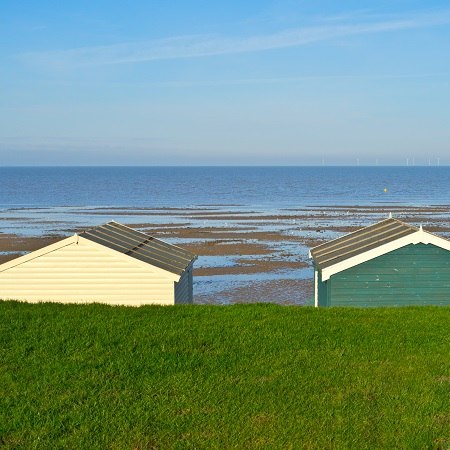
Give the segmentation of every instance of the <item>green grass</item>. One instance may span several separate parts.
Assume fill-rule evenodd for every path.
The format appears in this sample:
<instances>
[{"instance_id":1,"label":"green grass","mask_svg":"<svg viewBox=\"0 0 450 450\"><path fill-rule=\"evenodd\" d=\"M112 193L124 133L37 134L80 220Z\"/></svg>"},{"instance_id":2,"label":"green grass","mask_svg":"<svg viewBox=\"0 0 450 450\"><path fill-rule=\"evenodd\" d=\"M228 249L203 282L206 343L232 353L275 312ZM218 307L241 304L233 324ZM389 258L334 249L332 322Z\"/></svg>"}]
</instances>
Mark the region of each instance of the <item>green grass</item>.
<instances>
[{"instance_id":1,"label":"green grass","mask_svg":"<svg viewBox=\"0 0 450 450\"><path fill-rule=\"evenodd\" d=\"M309 448L375 449L380 448L450 448L450 308L351 309L321 309L268 305L151 307L129 308L94 305L68 306L53 304L30 305L13 302L0 302L0 448L49 449L64 448L85 449L108 448L112 449Z\"/></svg>"}]
</instances>

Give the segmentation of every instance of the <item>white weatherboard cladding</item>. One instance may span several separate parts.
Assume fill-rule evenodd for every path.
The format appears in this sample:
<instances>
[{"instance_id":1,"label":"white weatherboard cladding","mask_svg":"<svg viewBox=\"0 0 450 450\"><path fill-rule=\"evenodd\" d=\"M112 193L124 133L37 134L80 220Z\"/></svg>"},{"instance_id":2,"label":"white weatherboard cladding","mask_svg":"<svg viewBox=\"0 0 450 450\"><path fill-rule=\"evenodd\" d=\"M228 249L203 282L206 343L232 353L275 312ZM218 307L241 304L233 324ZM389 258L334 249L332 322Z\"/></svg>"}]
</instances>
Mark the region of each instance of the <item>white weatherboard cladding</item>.
<instances>
[{"instance_id":1,"label":"white weatherboard cladding","mask_svg":"<svg viewBox=\"0 0 450 450\"><path fill-rule=\"evenodd\" d=\"M314 303L315 307L317 307L319 306L318 289L318 272L316 268L314 271Z\"/></svg>"},{"instance_id":2,"label":"white weatherboard cladding","mask_svg":"<svg viewBox=\"0 0 450 450\"><path fill-rule=\"evenodd\" d=\"M77 236L74 236L4 264L0 266L0 299L24 300L29 302L52 301L66 303L75 303L96 302L121 305L166 304L175 304L174 281L180 277Z\"/></svg>"},{"instance_id":3,"label":"white weatherboard cladding","mask_svg":"<svg viewBox=\"0 0 450 450\"><path fill-rule=\"evenodd\" d=\"M411 244L431 244L444 249L450 251L450 241L427 232L420 228L417 232L380 246L373 249L340 262L331 266L327 267L322 270L322 281L326 281L333 275L347 269L370 260L377 257Z\"/></svg>"}]
</instances>

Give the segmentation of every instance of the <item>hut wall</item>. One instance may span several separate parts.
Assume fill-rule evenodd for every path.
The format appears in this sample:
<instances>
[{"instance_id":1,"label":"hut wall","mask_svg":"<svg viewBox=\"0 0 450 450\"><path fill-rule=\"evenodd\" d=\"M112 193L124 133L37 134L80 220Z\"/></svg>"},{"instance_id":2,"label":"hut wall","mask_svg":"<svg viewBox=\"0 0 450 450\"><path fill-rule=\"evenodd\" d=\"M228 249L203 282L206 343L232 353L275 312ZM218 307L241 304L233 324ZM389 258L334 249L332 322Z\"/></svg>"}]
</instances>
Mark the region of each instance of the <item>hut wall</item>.
<instances>
[{"instance_id":1,"label":"hut wall","mask_svg":"<svg viewBox=\"0 0 450 450\"><path fill-rule=\"evenodd\" d=\"M359 306L363 307L376 306L431 305L450 305L450 252L446 250L431 244L411 244L333 275L326 283L328 296L325 303L329 306Z\"/></svg>"},{"instance_id":2,"label":"hut wall","mask_svg":"<svg viewBox=\"0 0 450 450\"><path fill-rule=\"evenodd\" d=\"M109 249L103 252L100 246L92 245L85 239L80 239L78 244L74 243L55 250L0 272L0 299L8 299L23 300L31 302L48 301L67 303L74 303L95 302L126 305L159 304L174 304L174 284L173 279L164 277L160 270L153 270L152 266L135 263L132 258L128 259L121 254L115 256Z\"/></svg>"},{"instance_id":3,"label":"hut wall","mask_svg":"<svg viewBox=\"0 0 450 450\"><path fill-rule=\"evenodd\" d=\"M327 281L322 281L322 279L320 271L318 273L318 306L320 307L324 307L329 306L328 300L329 300L328 290L328 286L329 280Z\"/></svg>"},{"instance_id":4,"label":"hut wall","mask_svg":"<svg viewBox=\"0 0 450 450\"><path fill-rule=\"evenodd\" d=\"M175 304L189 304L193 303L193 275L192 264L183 273L179 281L175 283Z\"/></svg>"}]
</instances>

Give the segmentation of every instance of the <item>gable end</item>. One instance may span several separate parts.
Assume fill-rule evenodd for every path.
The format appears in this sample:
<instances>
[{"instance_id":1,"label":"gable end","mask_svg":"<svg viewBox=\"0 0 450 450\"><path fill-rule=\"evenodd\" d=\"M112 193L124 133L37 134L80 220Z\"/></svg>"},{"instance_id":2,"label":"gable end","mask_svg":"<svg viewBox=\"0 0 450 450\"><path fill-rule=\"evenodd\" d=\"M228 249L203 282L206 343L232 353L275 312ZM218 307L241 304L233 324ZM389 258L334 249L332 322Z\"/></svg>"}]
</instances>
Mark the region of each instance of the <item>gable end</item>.
<instances>
[{"instance_id":1,"label":"gable end","mask_svg":"<svg viewBox=\"0 0 450 450\"><path fill-rule=\"evenodd\" d=\"M347 269L403 247L410 244L432 244L445 250L450 251L450 241L443 238L427 232L421 228L414 233L413 233L365 252L332 265L321 270L322 281L326 281L333 275Z\"/></svg>"}]
</instances>

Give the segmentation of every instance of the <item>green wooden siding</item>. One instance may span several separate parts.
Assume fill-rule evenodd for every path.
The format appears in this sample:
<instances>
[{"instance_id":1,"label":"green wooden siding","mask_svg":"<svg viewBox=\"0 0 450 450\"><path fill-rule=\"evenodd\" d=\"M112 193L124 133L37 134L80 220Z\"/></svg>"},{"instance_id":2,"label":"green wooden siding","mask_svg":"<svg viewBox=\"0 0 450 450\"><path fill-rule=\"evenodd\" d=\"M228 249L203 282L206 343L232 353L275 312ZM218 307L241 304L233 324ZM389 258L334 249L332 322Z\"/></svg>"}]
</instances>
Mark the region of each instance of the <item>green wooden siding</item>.
<instances>
[{"instance_id":1,"label":"green wooden siding","mask_svg":"<svg viewBox=\"0 0 450 450\"><path fill-rule=\"evenodd\" d=\"M358 306L362 307L377 306L434 305L450 305L450 252L430 244L411 244L353 267L331 276L328 281L319 283L319 306ZM324 294L326 290L326 296L322 302L320 299L320 293Z\"/></svg>"}]
</instances>

